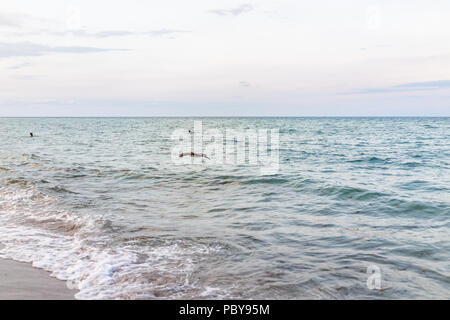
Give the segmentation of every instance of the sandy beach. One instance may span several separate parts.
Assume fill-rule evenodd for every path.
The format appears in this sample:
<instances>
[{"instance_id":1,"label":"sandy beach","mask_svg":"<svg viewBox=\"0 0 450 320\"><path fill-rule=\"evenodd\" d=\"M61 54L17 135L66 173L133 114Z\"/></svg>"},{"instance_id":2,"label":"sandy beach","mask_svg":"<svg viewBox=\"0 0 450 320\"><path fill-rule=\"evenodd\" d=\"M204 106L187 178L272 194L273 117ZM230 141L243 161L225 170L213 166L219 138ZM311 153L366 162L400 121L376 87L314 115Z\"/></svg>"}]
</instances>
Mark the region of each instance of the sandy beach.
<instances>
[{"instance_id":1,"label":"sandy beach","mask_svg":"<svg viewBox=\"0 0 450 320\"><path fill-rule=\"evenodd\" d=\"M65 282L51 277L48 272L32 267L30 264L17 262L10 260L0 259L0 300L73 300L76 290L69 290L67 287Z\"/></svg>"}]
</instances>

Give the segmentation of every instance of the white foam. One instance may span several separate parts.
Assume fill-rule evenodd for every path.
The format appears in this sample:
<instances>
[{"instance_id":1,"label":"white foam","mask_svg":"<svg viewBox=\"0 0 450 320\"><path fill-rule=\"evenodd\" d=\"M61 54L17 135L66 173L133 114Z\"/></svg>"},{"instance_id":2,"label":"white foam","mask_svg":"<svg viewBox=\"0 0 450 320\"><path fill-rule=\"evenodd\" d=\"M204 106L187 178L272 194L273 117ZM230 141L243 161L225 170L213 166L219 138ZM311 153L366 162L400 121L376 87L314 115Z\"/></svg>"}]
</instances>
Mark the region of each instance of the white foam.
<instances>
[{"instance_id":1,"label":"white foam","mask_svg":"<svg viewBox=\"0 0 450 320\"><path fill-rule=\"evenodd\" d=\"M115 241L101 230L108 218L107 216L84 215L71 213L58 207L58 199L40 192L32 185L10 185L0 188L0 236L1 242L0 257L31 263L36 267L50 271L51 275L59 279L68 281L68 286L79 290L75 297L79 299L140 299L163 298L184 298L192 294L199 296L228 297L226 290L202 286L190 280L196 265L193 257L206 256L219 248L196 244L187 244L175 241L160 244L154 247L148 246L139 246L132 241L126 242Z\"/></svg>"}]
</instances>

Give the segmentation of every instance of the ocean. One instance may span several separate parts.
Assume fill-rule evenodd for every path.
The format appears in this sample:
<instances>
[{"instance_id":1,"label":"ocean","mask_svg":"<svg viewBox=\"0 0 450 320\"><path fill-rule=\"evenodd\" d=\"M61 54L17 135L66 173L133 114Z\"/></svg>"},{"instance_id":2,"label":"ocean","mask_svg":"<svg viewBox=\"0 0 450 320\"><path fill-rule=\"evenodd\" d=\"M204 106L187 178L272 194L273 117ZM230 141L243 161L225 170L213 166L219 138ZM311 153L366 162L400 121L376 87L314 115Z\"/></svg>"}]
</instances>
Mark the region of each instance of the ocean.
<instances>
[{"instance_id":1,"label":"ocean","mask_svg":"<svg viewBox=\"0 0 450 320\"><path fill-rule=\"evenodd\" d=\"M76 299L440 299L450 299L450 118L0 118L0 257L31 263L79 290ZM267 141L268 151L276 156L276 171L263 175L260 162L215 163L208 152L203 151L207 157L183 157L188 162L178 163L176 146L182 139L173 137L175 130L197 133L194 122L201 123L203 132L213 128L225 137L216 141L221 145L237 145L238 141L227 137L227 131L276 130L278 142L272 134ZM249 142L245 158L250 160Z\"/></svg>"}]
</instances>

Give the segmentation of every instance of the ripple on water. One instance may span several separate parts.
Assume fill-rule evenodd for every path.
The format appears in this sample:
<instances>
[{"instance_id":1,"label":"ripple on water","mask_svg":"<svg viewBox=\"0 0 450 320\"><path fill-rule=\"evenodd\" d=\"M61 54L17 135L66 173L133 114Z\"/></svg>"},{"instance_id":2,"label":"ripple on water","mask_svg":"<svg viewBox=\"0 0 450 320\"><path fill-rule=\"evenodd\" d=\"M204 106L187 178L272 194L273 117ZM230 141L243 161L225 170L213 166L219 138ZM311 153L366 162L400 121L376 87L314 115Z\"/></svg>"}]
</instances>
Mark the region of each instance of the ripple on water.
<instances>
[{"instance_id":1,"label":"ripple on water","mask_svg":"<svg viewBox=\"0 0 450 320\"><path fill-rule=\"evenodd\" d=\"M450 298L448 266L450 248L448 244L450 204L449 192L449 119L355 119L259 118L203 119L204 128L280 128L280 171L275 175L262 177L254 167L227 165L207 166L199 165L173 166L170 160L172 129L192 128L193 120L185 118L161 119L41 119L0 119L0 134L3 138L0 155L0 256L28 262L74 284L79 290L79 299L275 298L294 299L365 299ZM381 291L367 290L367 267L371 265L380 266L383 277ZM20 139L24 127L33 127L39 139Z\"/></svg>"}]
</instances>

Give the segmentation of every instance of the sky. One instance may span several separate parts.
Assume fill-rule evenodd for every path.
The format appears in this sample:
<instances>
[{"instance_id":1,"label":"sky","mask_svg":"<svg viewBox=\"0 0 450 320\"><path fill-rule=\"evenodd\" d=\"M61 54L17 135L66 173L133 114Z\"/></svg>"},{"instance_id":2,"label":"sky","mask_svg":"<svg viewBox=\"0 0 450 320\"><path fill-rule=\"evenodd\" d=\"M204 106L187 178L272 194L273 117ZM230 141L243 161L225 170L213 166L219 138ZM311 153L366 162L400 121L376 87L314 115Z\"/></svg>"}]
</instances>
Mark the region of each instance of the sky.
<instances>
[{"instance_id":1,"label":"sky","mask_svg":"<svg viewBox=\"0 0 450 320\"><path fill-rule=\"evenodd\" d=\"M0 2L0 116L450 116L450 0L398 0L394 1L330 0L303 1L299 0L226 0L219 1L209 0L108 0L85 1L79 0L16 0Z\"/></svg>"}]
</instances>

